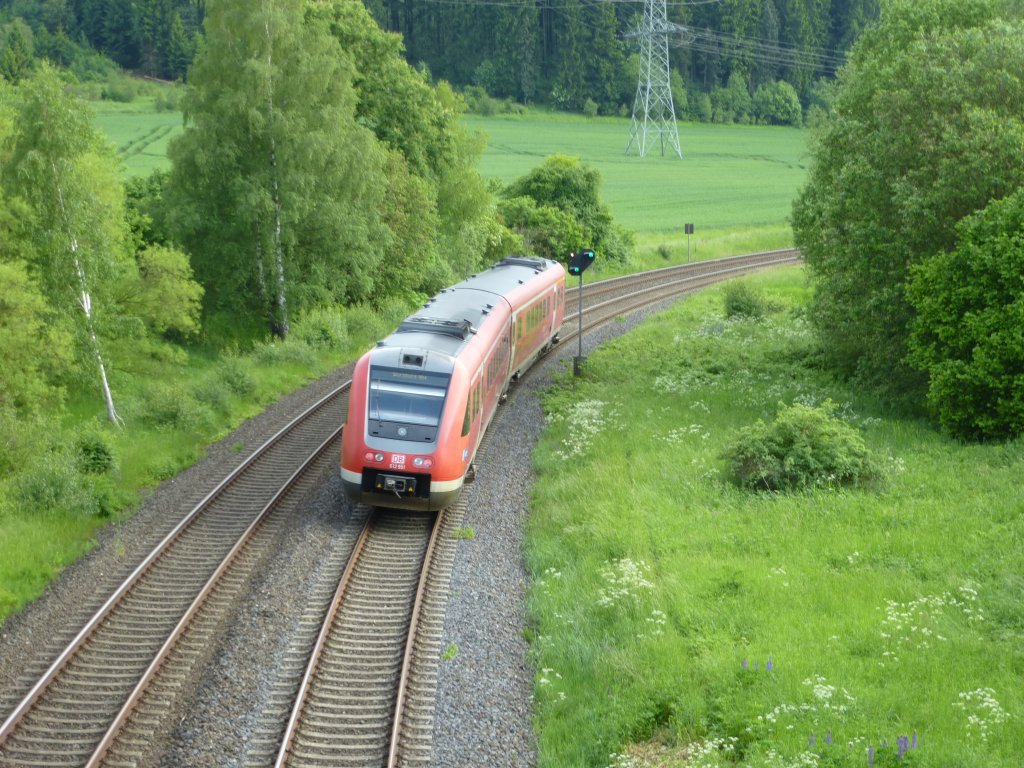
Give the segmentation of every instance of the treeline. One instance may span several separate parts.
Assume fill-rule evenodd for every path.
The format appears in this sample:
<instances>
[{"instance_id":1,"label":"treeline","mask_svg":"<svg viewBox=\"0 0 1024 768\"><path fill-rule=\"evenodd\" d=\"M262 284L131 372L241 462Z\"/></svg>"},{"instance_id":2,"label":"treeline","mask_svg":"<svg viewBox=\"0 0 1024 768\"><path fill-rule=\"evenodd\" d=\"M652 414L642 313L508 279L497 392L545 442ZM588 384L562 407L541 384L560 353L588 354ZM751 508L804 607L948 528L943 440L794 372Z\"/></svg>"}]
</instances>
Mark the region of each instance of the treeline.
<instances>
[{"instance_id":1,"label":"treeline","mask_svg":"<svg viewBox=\"0 0 1024 768\"><path fill-rule=\"evenodd\" d=\"M570 110L590 109L603 114L629 114L636 93L639 65L637 33L642 17L643 3L610 2L590 3L568 0L540 4L527 0L504 3L472 2L440 3L429 0L367 0L367 5L383 28L403 34L409 61L454 84L481 87L492 97L543 103ZM833 77L848 47L879 14L879 0L731 0L713 3L667 3L668 20L687 29L671 37L670 61L677 112L695 119L727 121L756 118L758 114L751 100L760 90L787 83L805 109L814 102L816 80ZM717 93L741 84L745 93L737 102L730 94ZM762 92L762 109L769 93Z\"/></svg>"},{"instance_id":2,"label":"treeline","mask_svg":"<svg viewBox=\"0 0 1024 768\"><path fill-rule=\"evenodd\" d=\"M542 5L532 1L441 3L430 0L367 0L366 6L383 29L401 34L407 61L435 81L445 80L459 90L469 89L470 108L486 112L497 108L492 99L524 104L535 103L592 114L629 114L635 97L640 66L638 37L644 5L639 2L584 3L580 0L560 0ZM879 0L732 0L713 3L668 3L668 19L681 30L671 36L670 60L673 96L678 116L701 121L799 124L807 110L824 102L818 82L832 78L852 42L879 14ZM173 80L186 78L188 66L201 46L206 2L193 0L0 0L0 62L6 57L8 80L28 57L44 58L75 71L81 80L108 60L137 73Z\"/></svg>"},{"instance_id":3,"label":"treeline","mask_svg":"<svg viewBox=\"0 0 1024 768\"><path fill-rule=\"evenodd\" d=\"M816 138L809 181L794 204L794 232L814 279L815 290L811 316L822 339L825 359L842 374L875 391L889 403L921 412L925 404L948 432L961 439L1006 439L1024 434L1024 162L1024 12L1019 4L988 0L892 0L885 5L881 23L860 38L838 83L833 114Z\"/></svg>"},{"instance_id":4,"label":"treeline","mask_svg":"<svg viewBox=\"0 0 1024 768\"><path fill-rule=\"evenodd\" d=\"M0 59L11 49L15 59L27 54L75 71L79 77L102 66L95 56L97 52L121 67L145 75L171 80L183 79L199 45L205 6L204 0L3 0L0 4Z\"/></svg>"}]
</instances>

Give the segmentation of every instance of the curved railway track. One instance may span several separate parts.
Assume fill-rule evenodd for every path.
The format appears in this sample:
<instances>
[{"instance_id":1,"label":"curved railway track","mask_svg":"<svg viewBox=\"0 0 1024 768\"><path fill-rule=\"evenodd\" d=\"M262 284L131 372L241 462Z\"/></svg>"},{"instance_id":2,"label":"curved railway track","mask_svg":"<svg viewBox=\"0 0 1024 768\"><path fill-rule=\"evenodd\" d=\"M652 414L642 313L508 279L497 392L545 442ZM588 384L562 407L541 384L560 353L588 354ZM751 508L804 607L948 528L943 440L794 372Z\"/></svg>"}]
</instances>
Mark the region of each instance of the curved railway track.
<instances>
[{"instance_id":1,"label":"curved railway track","mask_svg":"<svg viewBox=\"0 0 1024 768\"><path fill-rule=\"evenodd\" d=\"M0 766L85 766L138 763L169 708L167 700L183 693L190 672L246 580L260 565L272 545L274 523L334 466L350 382L346 382L280 430L188 513L110 596L0 725ZM369 537L339 583L332 607L320 612L324 625L307 655L318 671L307 671L289 696L293 703L273 742L277 765L392 765L416 763L429 751L431 669L438 654L439 633L432 628L419 662L410 660L419 640L414 621L428 577L446 583L443 569L451 567L451 546L440 558L439 574L428 576L427 528L436 544L442 524L449 540L461 512L428 526L425 516L371 517ZM755 269L798 261L799 253L791 250L687 264L587 285L584 331L625 313ZM419 679L415 715L403 714L408 680ZM565 317L562 343L578 333L579 312ZM374 585L394 587L396 594L383 596L363 591ZM577 288L566 290L569 309L578 296ZM347 682L358 679L368 686L358 690ZM437 606L429 623L437 626Z\"/></svg>"}]
</instances>

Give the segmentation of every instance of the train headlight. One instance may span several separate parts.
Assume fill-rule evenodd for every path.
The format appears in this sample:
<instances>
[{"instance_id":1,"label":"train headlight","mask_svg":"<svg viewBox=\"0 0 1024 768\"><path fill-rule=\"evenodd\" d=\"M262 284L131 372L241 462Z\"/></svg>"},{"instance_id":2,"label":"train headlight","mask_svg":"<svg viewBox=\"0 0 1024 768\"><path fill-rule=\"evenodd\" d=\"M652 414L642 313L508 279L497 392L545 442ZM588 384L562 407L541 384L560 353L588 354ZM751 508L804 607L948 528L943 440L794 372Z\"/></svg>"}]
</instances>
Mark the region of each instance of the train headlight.
<instances>
[{"instance_id":1,"label":"train headlight","mask_svg":"<svg viewBox=\"0 0 1024 768\"><path fill-rule=\"evenodd\" d=\"M364 455L364 459L369 462L382 462L384 459L384 455L381 453L376 453L368 451Z\"/></svg>"},{"instance_id":2,"label":"train headlight","mask_svg":"<svg viewBox=\"0 0 1024 768\"><path fill-rule=\"evenodd\" d=\"M417 457L412 461L415 467L424 469L432 467L432 459L424 457Z\"/></svg>"}]
</instances>

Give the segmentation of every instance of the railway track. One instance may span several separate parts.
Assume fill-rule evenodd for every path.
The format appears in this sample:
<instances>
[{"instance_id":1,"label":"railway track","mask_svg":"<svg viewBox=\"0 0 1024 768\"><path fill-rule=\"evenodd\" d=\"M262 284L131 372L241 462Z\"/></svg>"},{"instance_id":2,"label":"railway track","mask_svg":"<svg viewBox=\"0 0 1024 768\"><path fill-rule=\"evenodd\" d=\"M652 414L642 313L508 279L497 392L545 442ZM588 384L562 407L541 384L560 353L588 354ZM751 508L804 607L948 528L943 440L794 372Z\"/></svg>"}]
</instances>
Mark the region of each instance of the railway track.
<instances>
[{"instance_id":1,"label":"railway track","mask_svg":"<svg viewBox=\"0 0 1024 768\"><path fill-rule=\"evenodd\" d=\"M443 513L428 515L378 511L369 518L339 584L300 687L293 710L283 734L274 768L318 766L397 766L403 725L408 727L416 718L406 717L406 701L411 675L415 641L433 556L442 527Z\"/></svg>"},{"instance_id":2,"label":"railway track","mask_svg":"<svg viewBox=\"0 0 1024 768\"><path fill-rule=\"evenodd\" d=\"M320 481L337 454L348 387L341 387L330 393L270 438L184 517L109 597L0 725L0 766L68 766L99 765L122 734L144 742L149 732L143 723L125 729L149 685L160 679L163 698L172 694L174 679L187 677L179 670L161 668L172 659L194 657L193 650L178 644L191 631L201 636L212 619L209 609L224 602L223 590L239 586L239 568L256 564L253 548L268 539L267 529L279 514Z\"/></svg>"},{"instance_id":3,"label":"railway track","mask_svg":"<svg viewBox=\"0 0 1024 768\"><path fill-rule=\"evenodd\" d=\"M0 726L0 766L139 765L176 696L186 696L191 670L210 649L218 624L272 547L274 531L288 510L334 467L349 388L346 382L273 436L192 510L137 567L55 659ZM454 509L434 525L425 516L369 518L367 540L339 583L331 609L311 611L322 626L314 642L297 645L312 665L279 696L290 703L265 717L265 754L250 765L407 765L425 761L429 753L431 697L443 616L445 573L454 558L452 533L462 514ZM631 311L755 269L798 261L795 250L689 264L587 285L584 331ZM565 317L563 342L579 332L579 312ZM427 539L429 527L440 565L430 572ZM425 599L429 605L419 633L411 617L422 612L414 606ZM366 589L387 584L397 591L392 595L375 595ZM576 288L567 291L568 307L578 300ZM442 585L423 597L429 579Z\"/></svg>"},{"instance_id":4,"label":"railway track","mask_svg":"<svg viewBox=\"0 0 1024 768\"><path fill-rule=\"evenodd\" d=\"M781 250L685 264L597 282L585 287L583 297L586 305L581 330L585 332L603 324L622 314L663 300L692 292L719 282L769 267L799 263L801 256L796 249ZM580 333L579 287L566 290L567 312L560 337L563 343ZM575 312L570 314L574 303L577 308Z\"/></svg>"}]
</instances>

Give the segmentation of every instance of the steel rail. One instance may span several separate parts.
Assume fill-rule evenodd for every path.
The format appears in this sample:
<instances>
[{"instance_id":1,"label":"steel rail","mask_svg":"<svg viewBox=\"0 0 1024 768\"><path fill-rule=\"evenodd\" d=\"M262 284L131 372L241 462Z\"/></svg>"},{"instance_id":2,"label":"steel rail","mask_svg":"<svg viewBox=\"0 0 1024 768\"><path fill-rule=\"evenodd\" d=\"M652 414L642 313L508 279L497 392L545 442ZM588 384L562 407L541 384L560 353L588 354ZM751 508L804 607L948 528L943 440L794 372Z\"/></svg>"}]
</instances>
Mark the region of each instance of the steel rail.
<instances>
[{"instance_id":1,"label":"steel rail","mask_svg":"<svg viewBox=\"0 0 1024 768\"><path fill-rule=\"evenodd\" d=\"M690 283L698 283L691 288L699 288L719 281L727 275L736 275L759 269L798 262L799 257L792 252L768 252L762 255L772 257L785 253L790 253L791 255L750 262L721 269L703 272L650 286L583 308L582 312L585 316L603 308L629 301L635 298L648 297L652 294L657 294L656 300L664 299L685 291L676 290L681 286ZM580 310L564 317L562 328L566 331L560 340L560 344L577 336L579 332L570 324L580 316ZM583 329L586 331L603 322L605 318L588 319L588 325ZM629 305L623 311L631 311L637 308Z\"/></svg>"},{"instance_id":2,"label":"steel rail","mask_svg":"<svg viewBox=\"0 0 1024 768\"><path fill-rule=\"evenodd\" d=\"M276 492L242 534L189 607L143 674L84 768L98 768L137 704L171 652L207 599L233 564L237 556L250 542L253 535L303 474L310 468L337 439L342 430L341 425L302 463Z\"/></svg>"},{"instance_id":3,"label":"steel rail","mask_svg":"<svg viewBox=\"0 0 1024 768\"><path fill-rule=\"evenodd\" d=\"M680 273L685 274L696 272L718 271L721 266L746 261L756 261L775 256L788 256L799 258L800 254L798 249L788 248L767 251L678 264L646 271L597 280L587 285L588 291L607 292L623 283L644 282L657 279L662 276ZM566 291L567 299L577 296L578 287L569 287Z\"/></svg>"},{"instance_id":4,"label":"steel rail","mask_svg":"<svg viewBox=\"0 0 1024 768\"><path fill-rule=\"evenodd\" d=\"M292 712L288 720L278 753L274 763L274 768L283 768L286 764L291 748L298 730L298 725L310 691L316 671L331 633L332 626L349 587L356 565L369 537L374 518L372 513L366 520L343 572L319 633L303 678L298 690Z\"/></svg>"},{"instance_id":5,"label":"steel rail","mask_svg":"<svg viewBox=\"0 0 1024 768\"><path fill-rule=\"evenodd\" d=\"M410 620L406 647L403 657L402 668L397 688L392 730L386 768L397 768L405 705L408 694L408 684L415 651L415 647L420 619L433 562L433 556L442 526L444 511L437 514L424 557L422 569Z\"/></svg>"},{"instance_id":6,"label":"steel rail","mask_svg":"<svg viewBox=\"0 0 1024 768\"><path fill-rule=\"evenodd\" d=\"M285 425L260 446L213 489L186 515L174 527L121 583L118 587L75 636L0 726L0 746L4 743L25 715L97 629L142 577L197 519L203 512L256 462L287 435L331 400L342 394L351 384L351 380L328 393Z\"/></svg>"}]
</instances>

